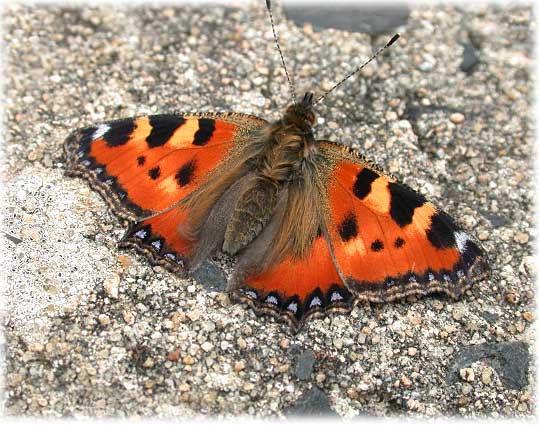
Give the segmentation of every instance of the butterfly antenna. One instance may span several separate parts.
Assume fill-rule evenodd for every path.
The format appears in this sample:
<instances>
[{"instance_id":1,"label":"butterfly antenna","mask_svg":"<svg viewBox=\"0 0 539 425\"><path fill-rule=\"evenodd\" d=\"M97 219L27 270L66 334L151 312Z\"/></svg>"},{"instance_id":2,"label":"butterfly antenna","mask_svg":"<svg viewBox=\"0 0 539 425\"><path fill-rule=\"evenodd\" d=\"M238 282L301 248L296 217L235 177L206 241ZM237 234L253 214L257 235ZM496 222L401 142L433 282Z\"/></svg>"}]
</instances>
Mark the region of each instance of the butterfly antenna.
<instances>
[{"instance_id":1,"label":"butterfly antenna","mask_svg":"<svg viewBox=\"0 0 539 425\"><path fill-rule=\"evenodd\" d=\"M315 104L319 102L324 99L327 95L336 89L340 86L347 80L358 72L366 66L372 61L387 48L391 46L400 36L397 32L383 47L382 47L369 59L359 67L345 76L342 80L327 91L317 99L314 103Z\"/></svg>"},{"instance_id":2,"label":"butterfly antenna","mask_svg":"<svg viewBox=\"0 0 539 425\"><path fill-rule=\"evenodd\" d=\"M296 104L296 98L294 86L291 78L289 74L287 69L282 51L280 47L277 34L275 29L274 22L271 9L271 0L266 0L266 4L270 19L274 38L277 48L279 52L288 82L292 97L293 103Z\"/></svg>"}]
</instances>

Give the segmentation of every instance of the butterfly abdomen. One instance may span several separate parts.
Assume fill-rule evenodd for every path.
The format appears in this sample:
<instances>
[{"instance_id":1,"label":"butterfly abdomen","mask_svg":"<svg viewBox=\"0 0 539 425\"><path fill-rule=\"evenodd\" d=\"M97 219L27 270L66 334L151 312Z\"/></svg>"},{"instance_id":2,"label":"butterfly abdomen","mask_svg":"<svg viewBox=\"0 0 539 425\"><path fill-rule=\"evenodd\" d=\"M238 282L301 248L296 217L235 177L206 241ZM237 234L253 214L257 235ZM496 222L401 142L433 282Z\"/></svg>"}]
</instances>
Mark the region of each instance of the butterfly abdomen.
<instances>
[{"instance_id":1,"label":"butterfly abdomen","mask_svg":"<svg viewBox=\"0 0 539 425\"><path fill-rule=\"evenodd\" d=\"M233 255L253 241L258 236L269 221L275 208L280 187L272 181L262 178L255 178L252 185L246 190L238 200L231 218L226 228L223 246L223 251L228 254Z\"/></svg>"}]
</instances>

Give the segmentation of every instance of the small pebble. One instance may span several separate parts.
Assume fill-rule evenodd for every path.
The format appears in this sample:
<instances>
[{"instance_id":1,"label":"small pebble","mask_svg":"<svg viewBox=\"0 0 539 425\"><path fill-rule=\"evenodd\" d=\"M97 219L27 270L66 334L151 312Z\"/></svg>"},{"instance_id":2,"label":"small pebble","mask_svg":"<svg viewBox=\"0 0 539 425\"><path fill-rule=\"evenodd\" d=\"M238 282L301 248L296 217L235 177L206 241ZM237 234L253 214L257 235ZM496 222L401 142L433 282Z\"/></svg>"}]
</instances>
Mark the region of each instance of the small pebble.
<instances>
[{"instance_id":1,"label":"small pebble","mask_svg":"<svg viewBox=\"0 0 539 425\"><path fill-rule=\"evenodd\" d=\"M471 368L461 368L459 372L462 379L467 382L473 382L475 379L475 374L473 369Z\"/></svg>"},{"instance_id":2,"label":"small pebble","mask_svg":"<svg viewBox=\"0 0 539 425\"><path fill-rule=\"evenodd\" d=\"M182 383L178 386L178 390L181 392L189 392L191 390L191 386L187 383Z\"/></svg>"},{"instance_id":3,"label":"small pebble","mask_svg":"<svg viewBox=\"0 0 539 425\"><path fill-rule=\"evenodd\" d=\"M175 349L177 350L172 351L167 354L167 360L171 361L172 362L176 362L179 360L180 354L180 349Z\"/></svg>"},{"instance_id":4,"label":"small pebble","mask_svg":"<svg viewBox=\"0 0 539 425\"><path fill-rule=\"evenodd\" d=\"M40 343L36 342L34 342L30 344L28 348L30 352L42 352L44 349L44 345Z\"/></svg>"},{"instance_id":5,"label":"small pebble","mask_svg":"<svg viewBox=\"0 0 539 425\"><path fill-rule=\"evenodd\" d=\"M193 322L199 320L201 316L201 312L197 310L194 310L189 312L185 315Z\"/></svg>"},{"instance_id":6,"label":"small pebble","mask_svg":"<svg viewBox=\"0 0 539 425\"><path fill-rule=\"evenodd\" d=\"M208 341L205 341L205 342L201 344L201 348L206 352L211 352L209 351L213 350L214 345Z\"/></svg>"},{"instance_id":7,"label":"small pebble","mask_svg":"<svg viewBox=\"0 0 539 425\"><path fill-rule=\"evenodd\" d=\"M528 311L527 311L523 313L522 312L522 316L526 321L531 322L533 321L533 313Z\"/></svg>"},{"instance_id":8,"label":"small pebble","mask_svg":"<svg viewBox=\"0 0 539 425\"><path fill-rule=\"evenodd\" d=\"M460 124L464 121L465 117L462 113L454 113L450 115L450 121L455 124Z\"/></svg>"},{"instance_id":9,"label":"small pebble","mask_svg":"<svg viewBox=\"0 0 539 425\"><path fill-rule=\"evenodd\" d=\"M143 366L143 367L148 369L153 368L153 367L155 364L155 362L153 358L149 357L144 361Z\"/></svg>"},{"instance_id":10,"label":"small pebble","mask_svg":"<svg viewBox=\"0 0 539 425\"><path fill-rule=\"evenodd\" d=\"M243 386L243 390L247 392L252 391L254 388L254 384L250 382L246 382Z\"/></svg>"},{"instance_id":11,"label":"small pebble","mask_svg":"<svg viewBox=\"0 0 539 425\"><path fill-rule=\"evenodd\" d=\"M511 291L512 292L507 292L505 295L505 299L508 303L513 304L514 304L517 302L518 298L516 293Z\"/></svg>"},{"instance_id":12,"label":"small pebble","mask_svg":"<svg viewBox=\"0 0 539 425\"><path fill-rule=\"evenodd\" d=\"M519 232L515 234L514 239L517 242L521 244L525 244L528 243L529 239L529 234L524 232Z\"/></svg>"},{"instance_id":13,"label":"small pebble","mask_svg":"<svg viewBox=\"0 0 539 425\"><path fill-rule=\"evenodd\" d=\"M111 322L111 321L110 317L105 314L101 314L98 316L98 320L99 322L102 326L106 326L110 324Z\"/></svg>"},{"instance_id":14,"label":"small pebble","mask_svg":"<svg viewBox=\"0 0 539 425\"><path fill-rule=\"evenodd\" d=\"M486 367L482 370L481 375L481 381L486 385L488 385L492 383L493 373L493 369L490 367Z\"/></svg>"},{"instance_id":15,"label":"small pebble","mask_svg":"<svg viewBox=\"0 0 539 425\"><path fill-rule=\"evenodd\" d=\"M245 339L240 336L237 340L237 344L240 349L244 349L247 348L247 344L245 340Z\"/></svg>"},{"instance_id":16,"label":"small pebble","mask_svg":"<svg viewBox=\"0 0 539 425\"><path fill-rule=\"evenodd\" d=\"M188 355L184 357L183 360L182 360L185 365L193 365L195 363L195 359L192 356Z\"/></svg>"},{"instance_id":17,"label":"small pebble","mask_svg":"<svg viewBox=\"0 0 539 425\"><path fill-rule=\"evenodd\" d=\"M412 382L408 377L404 376L402 376L400 380L400 382L405 388L409 388L412 387L413 383Z\"/></svg>"},{"instance_id":18,"label":"small pebble","mask_svg":"<svg viewBox=\"0 0 539 425\"><path fill-rule=\"evenodd\" d=\"M105 292L110 298L117 299L119 295L120 276L115 274L106 278L103 283L103 287Z\"/></svg>"}]
</instances>

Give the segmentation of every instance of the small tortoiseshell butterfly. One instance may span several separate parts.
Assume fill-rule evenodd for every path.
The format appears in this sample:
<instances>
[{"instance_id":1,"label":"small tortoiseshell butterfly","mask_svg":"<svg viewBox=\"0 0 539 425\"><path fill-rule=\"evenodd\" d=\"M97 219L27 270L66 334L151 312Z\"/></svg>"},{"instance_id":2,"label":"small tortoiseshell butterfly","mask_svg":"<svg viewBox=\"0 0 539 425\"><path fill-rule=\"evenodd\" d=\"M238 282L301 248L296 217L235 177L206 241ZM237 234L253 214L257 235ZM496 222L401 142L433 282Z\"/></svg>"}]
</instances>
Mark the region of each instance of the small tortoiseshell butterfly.
<instances>
[{"instance_id":1,"label":"small tortoiseshell butterfly","mask_svg":"<svg viewBox=\"0 0 539 425\"><path fill-rule=\"evenodd\" d=\"M279 121L271 123L256 117L239 113L207 113L180 115L156 115L117 120L78 130L70 135L64 146L71 174L85 177L106 200L116 214L129 222L130 227L120 244L132 247L149 256L152 261L183 275L198 268L203 261L220 252L236 257L237 261L226 290L249 304L258 312L277 313L296 329L308 318L334 311L349 311L357 300L384 302L412 295L444 293L456 299L471 282L487 272L484 255L478 244L461 230L450 217L409 187L398 182L356 151L333 142L316 140L313 134L313 105L328 93L313 101L313 93L307 92L300 102L296 102L292 83L287 73L294 102ZM397 34L366 63L342 80L335 88L368 63L397 39ZM273 24L270 3L266 1L276 42L284 62Z\"/></svg>"}]
</instances>

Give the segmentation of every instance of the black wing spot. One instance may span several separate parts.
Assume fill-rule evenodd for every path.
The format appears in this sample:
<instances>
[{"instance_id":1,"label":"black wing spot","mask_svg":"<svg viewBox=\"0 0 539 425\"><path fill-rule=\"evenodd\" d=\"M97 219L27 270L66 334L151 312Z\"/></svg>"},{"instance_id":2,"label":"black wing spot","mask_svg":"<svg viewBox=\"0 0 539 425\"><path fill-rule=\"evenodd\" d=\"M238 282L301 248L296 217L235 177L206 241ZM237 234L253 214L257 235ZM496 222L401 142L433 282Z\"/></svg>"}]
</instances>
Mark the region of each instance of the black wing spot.
<instances>
[{"instance_id":1,"label":"black wing spot","mask_svg":"<svg viewBox=\"0 0 539 425\"><path fill-rule=\"evenodd\" d=\"M114 147L123 145L128 142L130 136L136 128L136 125L133 119L125 119L107 123L109 129L103 136L103 138L109 147Z\"/></svg>"},{"instance_id":2,"label":"black wing spot","mask_svg":"<svg viewBox=\"0 0 539 425\"><path fill-rule=\"evenodd\" d=\"M399 237L394 241L394 247L396 248L400 248L405 245L405 240Z\"/></svg>"},{"instance_id":3,"label":"black wing spot","mask_svg":"<svg viewBox=\"0 0 539 425\"><path fill-rule=\"evenodd\" d=\"M149 170L148 174L149 176L152 180L155 180L160 177L161 171L159 166L157 166Z\"/></svg>"},{"instance_id":4,"label":"black wing spot","mask_svg":"<svg viewBox=\"0 0 539 425\"><path fill-rule=\"evenodd\" d=\"M378 174L367 168L363 168L356 176L356 180L353 187L353 192L356 197L360 199L364 199L371 191L371 185L379 176Z\"/></svg>"},{"instance_id":5,"label":"black wing spot","mask_svg":"<svg viewBox=\"0 0 539 425\"><path fill-rule=\"evenodd\" d=\"M150 148L158 147L164 145L170 138L177 129L185 123L185 118L175 115L154 115L149 117L149 122L152 128L150 133L145 140Z\"/></svg>"},{"instance_id":6,"label":"black wing spot","mask_svg":"<svg viewBox=\"0 0 539 425\"><path fill-rule=\"evenodd\" d=\"M338 230L341 238L344 242L346 242L353 238L357 236L358 232L356 217L353 213L349 213L340 225Z\"/></svg>"},{"instance_id":7,"label":"black wing spot","mask_svg":"<svg viewBox=\"0 0 539 425\"><path fill-rule=\"evenodd\" d=\"M427 232L427 237L433 246L440 249L454 247L456 244L454 233L456 229L456 226L451 218L445 213L439 212L432 216L430 228Z\"/></svg>"},{"instance_id":8,"label":"black wing spot","mask_svg":"<svg viewBox=\"0 0 539 425\"><path fill-rule=\"evenodd\" d=\"M371 244L371 250L375 252L378 252L384 249L384 245L382 241L378 239L375 239Z\"/></svg>"},{"instance_id":9,"label":"black wing spot","mask_svg":"<svg viewBox=\"0 0 539 425\"><path fill-rule=\"evenodd\" d=\"M195 134L193 144L199 146L204 146L209 141L212 136L215 129L215 120L206 118L200 118L199 121L199 128Z\"/></svg>"},{"instance_id":10,"label":"black wing spot","mask_svg":"<svg viewBox=\"0 0 539 425\"><path fill-rule=\"evenodd\" d=\"M401 227L410 224L412 221L415 208L421 207L427 200L420 194L414 191L410 188L404 185L396 183L389 183L388 187L391 197L391 201L390 214L393 220Z\"/></svg>"},{"instance_id":11,"label":"black wing spot","mask_svg":"<svg viewBox=\"0 0 539 425\"><path fill-rule=\"evenodd\" d=\"M182 166L176 173L175 177L180 187L184 187L192 181L196 168L195 162L191 160Z\"/></svg>"}]
</instances>

